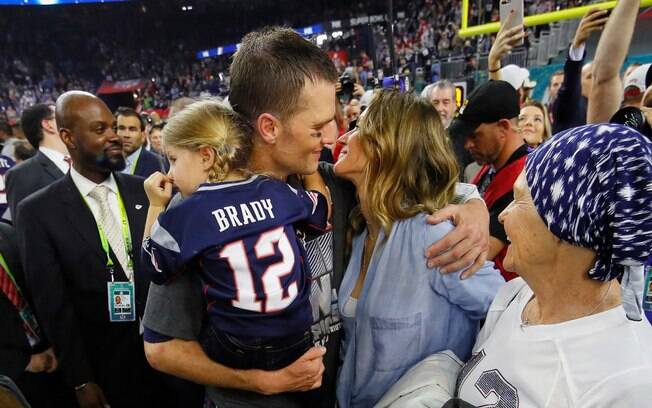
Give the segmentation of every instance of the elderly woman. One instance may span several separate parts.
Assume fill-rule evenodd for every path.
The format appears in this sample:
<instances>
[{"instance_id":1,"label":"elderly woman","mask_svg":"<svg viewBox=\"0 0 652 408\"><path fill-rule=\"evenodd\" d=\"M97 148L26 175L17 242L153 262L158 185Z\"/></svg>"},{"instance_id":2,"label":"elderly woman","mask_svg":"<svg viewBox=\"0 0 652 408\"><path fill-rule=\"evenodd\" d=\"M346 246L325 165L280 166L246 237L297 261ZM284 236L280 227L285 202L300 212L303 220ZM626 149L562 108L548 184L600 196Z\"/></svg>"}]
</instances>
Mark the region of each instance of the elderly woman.
<instances>
[{"instance_id":1,"label":"elderly woman","mask_svg":"<svg viewBox=\"0 0 652 408\"><path fill-rule=\"evenodd\" d=\"M460 279L461 270L448 276L427 268L424 263L426 243L437 242L453 227L449 221L432 227L425 222L426 215L441 208L453 200L455 182L458 174L457 165L437 111L428 101L414 95L385 91L377 96L359 121L359 128L341 137L345 144L335 167L336 174L353 182L356 187L360 202L356 234L353 240L351 258L340 288L339 307L344 326L343 363L338 377L337 398L340 407L372 407L411 366L434 352L450 349L463 359L468 358L479 327L479 321L485 317L489 304L504 280L488 262L475 276L465 280Z\"/></svg>"},{"instance_id":2,"label":"elderly woman","mask_svg":"<svg viewBox=\"0 0 652 408\"><path fill-rule=\"evenodd\" d=\"M641 316L640 304L642 291L643 267L652 247L652 143L636 131L620 125L589 125L560 133L529 155L525 169L514 184L514 202L500 215L511 243L504 265L523 277L508 283L500 290L489 311L486 323L474 347L474 355L464 368L458 379L458 396L475 406L551 407L645 407L652 401L652 357L648 351L652 340L652 328Z\"/></svg>"},{"instance_id":3,"label":"elderly woman","mask_svg":"<svg viewBox=\"0 0 652 408\"><path fill-rule=\"evenodd\" d=\"M521 136L526 144L534 149L551 137L551 126L546 107L538 101L530 100L525 103L521 108L518 118L518 125Z\"/></svg>"}]
</instances>

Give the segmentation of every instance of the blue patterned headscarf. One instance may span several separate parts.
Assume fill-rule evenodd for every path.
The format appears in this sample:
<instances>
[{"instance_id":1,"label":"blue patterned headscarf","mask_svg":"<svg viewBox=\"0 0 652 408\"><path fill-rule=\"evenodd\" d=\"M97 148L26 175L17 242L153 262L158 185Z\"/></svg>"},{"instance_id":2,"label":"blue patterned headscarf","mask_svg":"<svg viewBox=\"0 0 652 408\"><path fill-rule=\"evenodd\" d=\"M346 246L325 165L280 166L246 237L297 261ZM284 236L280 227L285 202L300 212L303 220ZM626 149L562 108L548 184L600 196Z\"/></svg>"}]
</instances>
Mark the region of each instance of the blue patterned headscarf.
<instances>
[{"instance_id":1,"label":"blue patterned headscarf","mask_svg":"<svg viewBox=\"0 0 652 408\"><path fill-rule=\"evenodd\" d=\"M652 248L652 145L648 139L629 127L615 124L600 124L583 126L559 133L528 156L526 163L526 176L536 209L552 233L560 239L575 245L592 249L597 253L597 261L588 274L593 279L604 281L622 278L623 304L630 318L640 320L640 302L643 290L644 266Z\"/></svg>"}]
</instances>

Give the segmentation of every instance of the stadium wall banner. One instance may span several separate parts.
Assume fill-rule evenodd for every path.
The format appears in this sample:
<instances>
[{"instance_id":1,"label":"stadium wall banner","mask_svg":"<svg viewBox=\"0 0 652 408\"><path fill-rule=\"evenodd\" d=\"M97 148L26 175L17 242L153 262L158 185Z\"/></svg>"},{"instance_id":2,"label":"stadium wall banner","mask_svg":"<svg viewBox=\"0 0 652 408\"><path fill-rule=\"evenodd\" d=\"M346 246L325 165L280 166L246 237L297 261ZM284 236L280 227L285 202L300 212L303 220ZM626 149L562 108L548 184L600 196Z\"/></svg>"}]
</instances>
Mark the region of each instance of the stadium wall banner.
<instances>
[{"instance_id":1,"label":"stadium wall banner","mask_svg":"<svg viewBox=\"0 0 652 408\"><path fill-rule=\"evenodd\" d=\"M143 80L139 79L131 79L133 80L118 81L114 82L110 81L104 81L98 89L97 92L98 95L107 94L112 94L129 92L133 92L143 88L145 84Z\"/></svg>"}]
</instances>

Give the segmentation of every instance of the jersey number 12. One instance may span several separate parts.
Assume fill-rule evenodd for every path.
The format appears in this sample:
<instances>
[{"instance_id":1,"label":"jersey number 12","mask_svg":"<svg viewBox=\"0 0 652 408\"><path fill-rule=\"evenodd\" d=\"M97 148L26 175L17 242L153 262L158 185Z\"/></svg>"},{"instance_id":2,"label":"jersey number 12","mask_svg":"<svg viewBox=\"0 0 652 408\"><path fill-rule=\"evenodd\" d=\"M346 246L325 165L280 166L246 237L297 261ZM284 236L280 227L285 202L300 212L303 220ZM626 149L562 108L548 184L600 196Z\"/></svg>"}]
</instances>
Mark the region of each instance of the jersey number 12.
<instances>
[{"instance_id":1,"label":"jersey number 12","mask_svg":"<svg viewBox=\"0 0 652 408\"><path fill-rule=\"evenodd\" d=\"M282 277L292 272L295 261L295 256L290 242L282 226L261 234L254 247L257 261L275 254L275 246L278 246L282 258L280 262L268 266L261 276L265 299L261 301L257 299L252 273L246 251L242 240L226 245L220 253L220 257L225 258L233 271L237 291L236 298L232 302L233 306L242 309L263 313L269 313L281 310L290 305L296 297L298 292L298 286L296 280L287 287L287 296L284 295L284 290L281 281Z\"/></svg>"}]
</instances>

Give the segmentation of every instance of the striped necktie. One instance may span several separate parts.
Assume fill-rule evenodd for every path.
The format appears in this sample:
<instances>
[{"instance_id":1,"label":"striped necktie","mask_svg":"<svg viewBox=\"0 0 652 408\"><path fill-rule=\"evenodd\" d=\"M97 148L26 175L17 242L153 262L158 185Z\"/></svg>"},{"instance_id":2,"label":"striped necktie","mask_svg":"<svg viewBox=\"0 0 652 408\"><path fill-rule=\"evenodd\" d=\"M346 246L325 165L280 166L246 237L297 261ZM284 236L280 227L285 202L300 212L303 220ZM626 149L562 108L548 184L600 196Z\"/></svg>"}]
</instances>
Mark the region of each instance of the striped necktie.
<instances>
[{"instance_id":1,"label":"striped necktie","mask_svg":"<svg viewBox=\"0 0 652 408\"><path fill-rule=\"evenodd\" d=\"M98 185L89 193L89 197L93 198L99 207L98 222L107 238L108 242L124 272L127 274L128 258L122 236L121 223L115 217L109 206L109 188L104 185ZM127 277L131 280L131 277Z\"/></svg>"}]
</instances>

